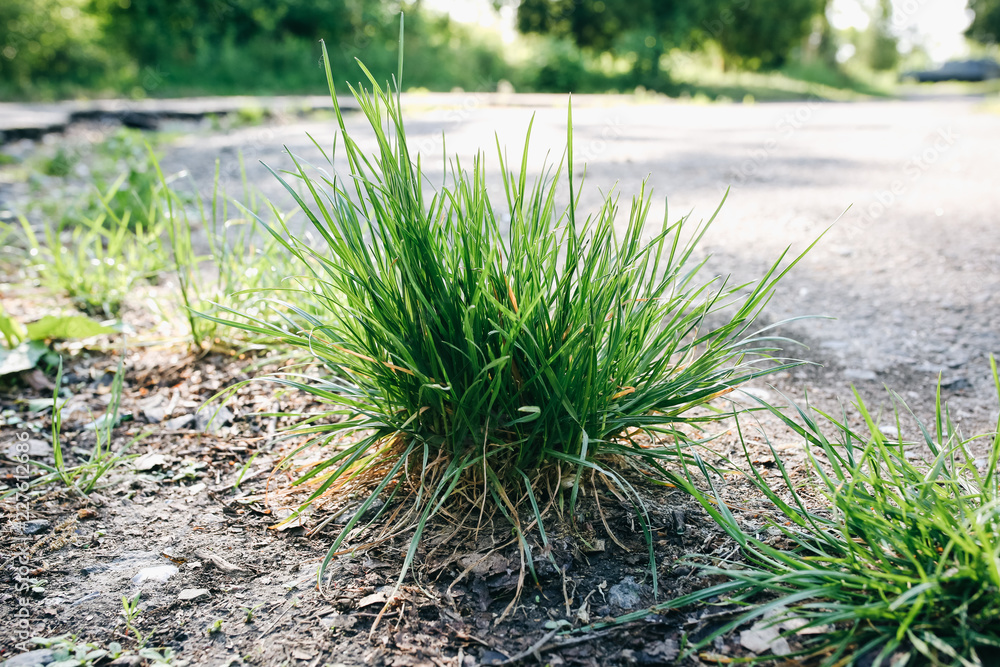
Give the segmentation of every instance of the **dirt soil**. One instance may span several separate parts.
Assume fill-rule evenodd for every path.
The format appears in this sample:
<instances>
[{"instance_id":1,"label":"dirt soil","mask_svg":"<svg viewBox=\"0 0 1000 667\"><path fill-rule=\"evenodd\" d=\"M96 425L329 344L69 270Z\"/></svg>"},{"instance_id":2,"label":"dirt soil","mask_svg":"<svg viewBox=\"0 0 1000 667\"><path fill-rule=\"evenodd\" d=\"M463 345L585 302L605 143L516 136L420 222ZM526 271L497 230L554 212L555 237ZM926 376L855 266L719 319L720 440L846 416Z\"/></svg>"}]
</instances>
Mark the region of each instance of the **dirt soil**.
<instances>
[{"instance_id":1,"label":"dirt soil","mask_svg":"<svg viewBox=\"0 0 1000 667\"><path fill-rule=\"evenodd\" d=\"M418 553L416 577L409 574L398 598L385 605L409 537L403 534L353 558L335 559L323 594L316 590L315 570L334 536L339 518L308 535L338 508L320 509L305 526L274 531L288 477L270 474L288 447L271 437L286 421L269 413L318 410L304 398L255 385L242 390L219 421L196 411L215 391L250 374L247 359L217 355L195 358L174 347L129 352L123 413L132 417L114 431L117 444L146 429L153 432L132 450L140 456L111 474L114 484L85 500L52 488L30 506L36 532L26 536L15 527L16 506L4 505L1 559L6 563L27 544L37 588L28 606L33 637L75 633L81 641L136 643L124 628L121 597L141 592L137 629L193 665L499 665L509 659L549 665L673 664L684 643L728 620L726 608L702 608L659 614L606 633L552 635L552 631L643 608L654 601L645 547L630 507L599 486L602 511L623 548L607 534L591 493L583 502L577 524L593 527L593 540L581 541L554 512L551 534L554 569L536 543L537 585L529 578L514 610L500 621L516 589L521 558L502 523L486 523L477 535ZM938 376L954 417L966 434L991 429L996 419L996 395L989 376L988 355L1000 351L1000 316L993 298L1000 284L999 188L1000 116L981 111L978 99L703 106L659 103L579 110L574 114L578 159L589 161L584 208L615 183L629 196L647 175L658 196L669 196L671 218L695 208L695 218L707 217L731 185L729 197L706 241L710 270L742 280L754 279L788 244L798 253L834 223L769 305L769 322L807 314L833 316L787 324L781 332L808 345L789 352L812 363L750 387L756 395L774 399L779 391L835 411L853 386L876 404L886 405L883 382L898 392L923 419L929 417ZM207 187L218 156L231 192L239 190L235 154L243 152L252 183L281 203L284 196L258 160L283 167L282 146L316 160L307 130L324 146L332 142L331 120L273 119L257 127L184 126L164 161L167 171L186 170ZM731 555L735 547L684 494L635 481L652 513L660 601L707 585L682 558L696 554ZM437 150L442 128L465 162L498 131L502 140L518 148L531 111L485 106L471 93L451 107L412 111L409 140L427 154L427 172L441 171ZM88 410L100 415L106 405L115 355L77 350L67 365L73 398L65 409L64 441L84 452L93 442ZM49 416L36 400L52 396L42 385L2 395L4 450L20 432L29 432L37 460L52 461ZM558 157L565 134L564 108L537 110L532 165L537 173L548 148ZM0 219L49 181L0 184ZM723 664L747 653L736 636L719 642L688 664ZM762 524L763 505L734 483L729 490L747 525ZM174 567L165 582L134 583L140 571ZM0 659L17 655L18 637L0 630ZM7 618L19 609L14 592L0 593L0 612ZM782 448L796 443L773 424L764 424ZM7 458L0 474L10 487L16 467ZM454 529L444 519L433 528L437 536ZM17 149L26 155L39 147L23 142ZM734 448L730 435L719 446Z\"/></svg>"},{"instance_id":2,"label":"dirt soil","mask_svg":"<svg viewBox=\"0 0 1000 667\"><path fill-rule=\"evenodd\" d=\"M731 618L731 608L698 607L652 615L622 628L563 635L556 630L581 628L715 583L698 575L691 554L733 557L737 548L688 496L675 489L656 487L634 474L629 476L645 500L652 529L659 590L654 597L648 552L634 509L607 485L585 485L573 530L570 517L553 509L546 513L549 549L530 535L537 582L527 575L519 598L516 594L523 569L521 555L504 520L486 516L477 530L458 531L458 518L448 514L431 526L399 594L388 602L413 531L405 530L368 551L332 561L321 593L317 588L317 566L360 499L338 500L284 531L273 527L302 496L283 497L292 475L274 467L296 442L275 443L274 433L294 420L273 413L313 413L321 407L296 394L279 394L263 383L242 388L223 413L196 412L216 391L246 378L250 360L215 354L197 358L174 349L149 349L128 354L121 424L115 431L115 448L142 432L150 433L130 451L137 456L108 475L107 486L85 498L53 484L33 495L28 525L16 523L12 499L4 502L2 559L8 565L22 553L37 588L24 608L8 567L3 576L10 588L0 599L0 611L9 619L26 607L32 638L73 634L82 642L138 646L122 617L122 598L140 594L141 612L134 624L148 646L171 648L180 659L194 665L487 665L519 662L570 665L674 664L683 645ZM67 360L66 384L75 396L65 404L62 440L70 464L82 461L95 436L86 426L103 409L118 359L82 350ZM50 394L31 390L0 398L10 433L27 432L33 459L52 464L48 411L38 408ZM736 635L682 664L718 664L747 653ZM748 524L762 524L763 502L741 498L736 511L744 511ZM21 652L23 637L5 631L0 639L4 659ZM39 649L8 665L47 664L53 655ZM18 473L8 452L0 476L14 488ZM380 526L352 533L351 544L365 544Z\"/></svg>"}]
</instances>

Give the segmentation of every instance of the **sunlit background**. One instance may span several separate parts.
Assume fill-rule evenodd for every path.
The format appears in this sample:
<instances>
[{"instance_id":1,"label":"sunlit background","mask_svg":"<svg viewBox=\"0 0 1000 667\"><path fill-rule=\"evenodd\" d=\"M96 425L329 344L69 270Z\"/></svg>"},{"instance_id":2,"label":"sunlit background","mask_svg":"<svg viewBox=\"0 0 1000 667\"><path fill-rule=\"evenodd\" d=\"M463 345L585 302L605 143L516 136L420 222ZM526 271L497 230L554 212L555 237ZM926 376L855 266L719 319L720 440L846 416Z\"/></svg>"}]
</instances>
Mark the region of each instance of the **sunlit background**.
<instances>
[{"instance_id":1,"label":"sunlit background","mask_svg":"<svg viewBox=\"0 0 1000 667\"><path fill-rule=\"evenodd\" d=\"M493 90L500 81L519 92L625 92L640 87L674 96L703 93L712 99L750 93L758 99L780 99L802 93L802 84L817 84L869 94L893 94L901 75L942 64L950 59L994 56L1000 13L996 0L788 0L770 3L729 0L670 2L607 0L425 0L404 3L371 0L8 0L0 6L0 95L9 100L126 95L133 98L204 94L266 94L322 92L322 81L315 76L321 38L330 48L336 76L354 81L362 78L354 59L361 58L381 79L396 71L398 14L406 14L406 88L438 90ZM780 80L737 80L739 73L777 75ZM810 94L829 98L831 91L809 90Z\"/></svg>"},{"instance_id":2,"label":"sunlit background","mask_svg":"<svg viewBox=\"0 0 1000 667\"><path fill-rule=\"evenodd\" d=\"M893 0L890 34L898 40L899 50L905 54L919 48L935 61L966 55L969 50L964 34L975 16L964 0ZM516 17L516 6L507 4L499 7L489 0L427 0L424 6L435 11L446 14L458 22L474 24L498 31L506 44L517 40ZM881 17L882 7L878 0L831 0L825 14L832 27L841 31L866 31ZM852 53L848 47L842 54Z\"/></svg>"},{"instance_id":3,"label":"sunlit background","mask_svg":"<svg viewBox=\"0 0 1000 667\"><path fill-rule=\"evenodd\" d=\"M890 34L898 40L898 47L901 53L908 54L915 50L922 51L932 60L938 61L965 55L970 51L964 35L975 16L963 0L892 0L892 16L889 26ZM827 18L836 30L869 30L881 11L877 0L832 0L827 12Z\"/></svg>"}]
</instances>

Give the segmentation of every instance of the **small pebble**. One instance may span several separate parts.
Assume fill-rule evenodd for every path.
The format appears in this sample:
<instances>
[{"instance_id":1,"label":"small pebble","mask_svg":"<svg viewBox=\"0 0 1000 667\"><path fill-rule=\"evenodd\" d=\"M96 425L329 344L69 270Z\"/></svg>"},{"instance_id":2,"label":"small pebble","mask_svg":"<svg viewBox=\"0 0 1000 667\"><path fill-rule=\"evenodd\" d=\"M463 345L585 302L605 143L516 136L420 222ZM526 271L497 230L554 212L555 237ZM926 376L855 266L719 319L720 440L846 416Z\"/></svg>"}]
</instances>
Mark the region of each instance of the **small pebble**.
<instances>
[{"instance_id":1,"label":"small pebble","mask_svg":"<svg viewBox=\"0 0 1000 667\"><path fill-rule=\"evenodd\" d=\"M898 429L894 426L888 425L879 425L878 430L887 438L894 440L899 440L899 433Z\"/></svg>"},{"instance_id":2,"label":"small pebble","mask_svg":"<svg viewBox=\"0 0 1000 667\"><path fill-rule=\"evenodd\" d=\"M954 391L959 390L968 389L972 387L971 381L964 377L956 377L941 380L941 388Z\"/></svg>"},{"instance_id":3,"label":"small pebble","mask_svg":"<svg viewBox=\"0 0 1000 667\"><path fill-rule=\"evenodd\" d=\"M51 526L51 522L45 519L37 519L24 522L21 525L21 532L25 535L34 535L43 532L47 532Z\"/></svg>"},{"instance_id":4,"label":"small pebble","mask_svg":"<svg viewBox=\"0 0 1000 667\"><path fill-rule=\"evenodd\" d=\"M182 601L188 601L193 600L210 595L209 589L203 588L188 588L182 590L178 596L178 599Z\"/></svg>"},{"instance_id":5,"label":"small pebble","mask_svg":"<svg viewBox=\"0 0 1000 667\"><path fill-rule=\"evenodd\" d=\"M144 568L137 573L131 580L133 584L138 586L148 582L157 583L166 583L172 576L178 572L178 568L173 565L160 565L158 566Z\"/></svg>"},{"instance_id":6,"label":"small pebble","mask_svg":"<svg viewBox=\"0 0 1000 667\"><path fill-rule=\"evenodd\" d=\"M626 576L617 584L611 587L608 592L607 599L610 604L618 607L624 610L630 610L639 606L641 602L640 594L641 590L639 585L632 576Z\"/></svg>"}]
</instances>

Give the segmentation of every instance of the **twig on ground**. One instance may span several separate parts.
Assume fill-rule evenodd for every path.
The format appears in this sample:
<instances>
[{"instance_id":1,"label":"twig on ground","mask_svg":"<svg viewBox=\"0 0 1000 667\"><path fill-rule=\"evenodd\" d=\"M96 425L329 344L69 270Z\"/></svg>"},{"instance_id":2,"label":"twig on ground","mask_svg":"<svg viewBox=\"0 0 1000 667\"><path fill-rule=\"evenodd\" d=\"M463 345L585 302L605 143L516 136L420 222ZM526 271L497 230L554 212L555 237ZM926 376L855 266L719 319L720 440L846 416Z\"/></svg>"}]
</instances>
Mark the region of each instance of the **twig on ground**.
<instances>
[{"instance_id":1,"label":"twig on ground","mask_svg":"<svg viewBox=\"0 0 1000 667\"><path fill-rule=\"evenodd\" d=\"M550 644L551 640L561 631L558 628L549 632L538 641L527 649L517 654L498 664L503 665L513 664L531 656L535 656L543 651L570 646L602 637L609 633L607 631L590 633L586 635L565 640Z\"/></svg>"},{"instance_id":2,"label":"twig on ground","mask_svg":"<svg viewBox=\"0 0 1000 667\"><path fill-rule=\"evenodd\" d=\"M546 644L558 634L559 630L558 628L549 632L527 649L498 664L505 665L516 663L525 658L533 655L540 651Z\"/></svg>"}]
</instances>

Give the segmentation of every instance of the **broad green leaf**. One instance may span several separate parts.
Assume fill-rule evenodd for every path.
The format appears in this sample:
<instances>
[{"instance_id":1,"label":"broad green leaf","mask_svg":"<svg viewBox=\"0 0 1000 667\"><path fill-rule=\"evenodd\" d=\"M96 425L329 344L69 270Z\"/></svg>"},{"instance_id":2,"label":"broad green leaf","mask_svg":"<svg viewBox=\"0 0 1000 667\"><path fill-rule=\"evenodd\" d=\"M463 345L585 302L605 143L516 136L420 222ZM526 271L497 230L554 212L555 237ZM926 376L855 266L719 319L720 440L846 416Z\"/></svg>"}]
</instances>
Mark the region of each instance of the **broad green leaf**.
<instances>
[{"instance_id":1,"label":"broad green leaf","mask_svg":"<svg viewBox=\"0 0 1000 667\"><path fill-rule=\"evenodd\" d=\"M45 316L41 320L28 324L26 328L28 339L34 341L50 339L71 339L86 338L102 334L115 333L115 330L84 316Z\"/></svg>"}]
</instances>

